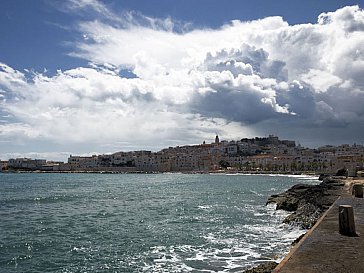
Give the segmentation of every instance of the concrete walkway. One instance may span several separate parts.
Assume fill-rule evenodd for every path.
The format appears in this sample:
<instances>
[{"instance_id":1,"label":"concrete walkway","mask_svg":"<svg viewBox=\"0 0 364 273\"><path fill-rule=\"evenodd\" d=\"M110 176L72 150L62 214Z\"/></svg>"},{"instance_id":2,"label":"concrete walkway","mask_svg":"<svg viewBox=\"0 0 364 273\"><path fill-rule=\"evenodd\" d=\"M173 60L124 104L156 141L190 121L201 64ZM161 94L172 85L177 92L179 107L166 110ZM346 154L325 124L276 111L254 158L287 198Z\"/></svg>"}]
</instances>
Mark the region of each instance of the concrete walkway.
<instances>
[{"instance_id":1,"label":"concrete walkway","mask_svg":"<svg viewBox=\"0 0 364 273\"><path fill-rule=\"evenodd\" d=\"M364 199L352 197L350 193L351 184L360 182L363 183L364 181L355 181L347 182L346 190L343 194L323 216L316 224L290 252L287 256L272 273L352 273L364 273ZM339 205L353 205L356 230L359 237L352 237L344 236L339 233Z\"/></svg>"}]
</instances>

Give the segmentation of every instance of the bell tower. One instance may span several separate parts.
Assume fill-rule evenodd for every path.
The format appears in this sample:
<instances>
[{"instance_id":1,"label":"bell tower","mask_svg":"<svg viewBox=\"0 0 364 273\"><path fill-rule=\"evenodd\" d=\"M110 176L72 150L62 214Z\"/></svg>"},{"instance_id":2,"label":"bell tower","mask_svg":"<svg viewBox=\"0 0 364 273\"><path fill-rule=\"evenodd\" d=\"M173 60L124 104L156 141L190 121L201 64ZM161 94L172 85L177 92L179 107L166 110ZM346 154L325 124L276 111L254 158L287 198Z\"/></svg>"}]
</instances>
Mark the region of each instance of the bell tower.
<instances>
[{"instance_id":1,"label":"bell tower","mask_svg":"<svg viewBox=\"0 0 364 273\"><path fill-rule=\"evenodd\" d=\"M216 135L215 140L215 144L219 144L220 142L218 135Z\"/></svg>"}]
</instances>

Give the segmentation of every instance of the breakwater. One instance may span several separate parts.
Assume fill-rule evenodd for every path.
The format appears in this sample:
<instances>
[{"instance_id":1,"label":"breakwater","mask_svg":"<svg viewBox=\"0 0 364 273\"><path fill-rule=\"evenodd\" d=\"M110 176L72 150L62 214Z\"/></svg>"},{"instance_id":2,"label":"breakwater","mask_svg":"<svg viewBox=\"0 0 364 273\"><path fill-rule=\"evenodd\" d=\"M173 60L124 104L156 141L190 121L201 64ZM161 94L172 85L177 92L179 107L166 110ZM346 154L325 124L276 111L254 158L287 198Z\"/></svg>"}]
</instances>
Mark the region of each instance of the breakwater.
<instances>
[{"instance_id":1,"label":"breakwater","mask_svg":"<svg viewBox=\"0 0 364 273\"><path fill-rule=\"evenodd\" d=\"M314 190L310 189L306 190L310 197L303 197L307 194L300 195L304 202L298 201L288 201L298 196L293 191L304 187L295 186L283 194L271 197L268 202L272 202L276 201L284 207L292 208L297 203L305 206L306 202L310 204L316 204L317 210L321 216L315 224L292 249L288 255L283 260L272 272L276 273L325 273L338 272L342 273L346 272L355 273L363 272L364 264L364 252L362 246L364 243L364 202L363 198L358 198L361 194L354 196L352 190L354 183L356 188L362 190L363 180L350 180L327 179ZM354 214L353 223L357 233L347 234L343 233L339 226L339 217L341 222L343 212L342 207L349 207L353 208ZM330 204L325 201L331 200L338 196L330 207L325 211L320 209ZM292 213L292 219L299 217L300 213L296 214ZM300 223L307 224L305 216ZM260 271L263 272L270 272L272 271ZM295 210L298 211L300 206Z\"/></svg>"},{"instance_id":2,"label":"breakwater","mask_svg":"<svg viewBox=\"0 0 364 273\"><path fill-rule=\"evenodd\" d=\"M345 183L340 179L330 177L326 177L321 183L312 185L303 183L297 184L282 193L271 195L268 199L266 205L275 204L277 210L283 210L291 213L283 220L283 223L289 224L293 226L298 226L303 229L307 230L313 227L318 220L345 190ZM278 264L274 262L270 261L249 270L244 271L244 273L263 273L272 272ZM304 234L303 234L292 243L295 244L300 241Z\"/></svg>"}]
</instances>

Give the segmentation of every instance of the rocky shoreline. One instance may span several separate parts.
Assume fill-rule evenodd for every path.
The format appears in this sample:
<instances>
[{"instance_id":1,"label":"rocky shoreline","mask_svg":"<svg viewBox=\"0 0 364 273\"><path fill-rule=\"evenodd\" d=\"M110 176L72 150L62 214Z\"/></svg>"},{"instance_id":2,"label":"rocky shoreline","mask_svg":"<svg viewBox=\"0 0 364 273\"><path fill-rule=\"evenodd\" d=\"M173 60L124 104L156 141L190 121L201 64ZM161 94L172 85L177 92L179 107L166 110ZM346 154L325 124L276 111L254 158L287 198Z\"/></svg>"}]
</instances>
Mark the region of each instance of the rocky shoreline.
<instances>
[{"instance_id":1,"label":"rocky shoreline","mask_svg":"<svg viewBox=\"0 0 364 273\"><path fill-rule=\"evenodd\" d=\"M289 224L296 225L304 229L310 229L322 215L335 201L341 194L345 184L340 178L327 177L320 184L316 185L299 184L295 185L283 193L277 195L273 195L268 199L267 204L274 203L277 205L276 209L279 210L281 209L286 211L293 212L289 216L285 218L283 222Z\"/></svg>"},{"instance_id":2,"label":"rocky shoreline","mask_svg":"<svg viewBox=\"0 0 364 273\"><path fill-rule=\"evenodd\" d=\"M310 229L330 206L335 202L338 197L342 194L345 184L341 178L329 177L325 177L321 183L317 185L299 184L295 185L286 191L279 194L270 196L266 204L270 204L272 203L276 204L276 209L292 212L290 215L285 218L283 222L292 225L298 226L304 229ZM271 273L278 264L274 262L267 262L251 269L245 271L242 273ZM301 237L296 239L293 244L297 243Z\"/></svg>"}]
</instances>

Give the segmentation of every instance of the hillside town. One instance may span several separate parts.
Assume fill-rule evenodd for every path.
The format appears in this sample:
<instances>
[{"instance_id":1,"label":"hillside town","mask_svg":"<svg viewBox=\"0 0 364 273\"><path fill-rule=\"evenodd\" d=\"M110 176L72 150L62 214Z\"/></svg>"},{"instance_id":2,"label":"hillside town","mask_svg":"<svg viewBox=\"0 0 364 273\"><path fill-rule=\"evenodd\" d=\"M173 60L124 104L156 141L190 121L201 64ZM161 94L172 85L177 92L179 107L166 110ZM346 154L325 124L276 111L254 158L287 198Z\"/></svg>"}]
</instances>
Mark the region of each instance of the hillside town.
<instances>
[{"instance_id":1,"label":"hillside town","mask_svg":"<svg viewBox=\"0 0 364 273\"><path fill-rule=\"evenodd\" d=\"M290 140L281 140L276 136L270 135L266 137L244 138L237 141L221 141L217 135L212 143L204 143L197 145L178 146L166 148L156 152L141 150L142 151L119 152L108 154L85 156L70 155L67 163L50 161L42 159L18 158L0 162L0 170L5 171L33 171L56 172L204 172L223 171L257 173L293 173L334 174L341 169L346 169L349 176L355 176L358 172L363 170L364 154L364 146L355 144L351 145L345 144L338 146L326 145L315 149L305 148Z\"/></svg>"}]
</instances>

